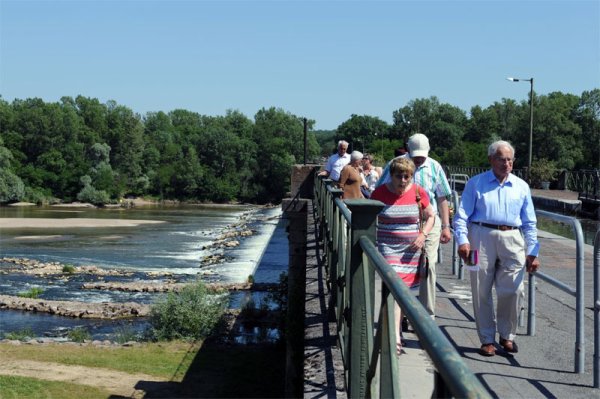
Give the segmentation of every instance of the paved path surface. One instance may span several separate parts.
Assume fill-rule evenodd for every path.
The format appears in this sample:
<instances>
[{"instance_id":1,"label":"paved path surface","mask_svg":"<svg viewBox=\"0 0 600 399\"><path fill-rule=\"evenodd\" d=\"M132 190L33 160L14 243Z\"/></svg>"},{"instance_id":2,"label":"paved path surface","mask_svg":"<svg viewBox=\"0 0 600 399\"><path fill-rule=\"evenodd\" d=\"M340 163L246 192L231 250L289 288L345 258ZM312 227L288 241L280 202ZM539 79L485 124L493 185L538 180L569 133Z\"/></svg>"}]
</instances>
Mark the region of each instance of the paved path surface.
<instances>
[{"instance_id":1,"label":"paved path surface","mask_svg":"<svg viewBox=\"0 0 600 399\"><path fill-rule=\"evenodd\" d=\"M600 389L593 388L593 359L594 353L593 330L594 322L593 301L593 246L584 245L584 306L584 336L583 351L585 355L584 373L575 373L576 306L574 297L541 280L536 278L536 327L534 336L527 336L527 310L525 314L524 326L519 328L517 341L520 352L512 356L499 350L496 356L489 358L477 354L480 344L475 328L470 287L469 273L465 271L464 280L459 280L452 272L451 245L444 245L444 260L438 267L437 324L455 346L467 364L493 396L499 398L600 398ZM541 271L563 282L572 288L576 288L576 245L574 240L539 231ZM559 190L532 190L532 196L560 201L577 201L577 193Z\"/></svg>"},{"instance_id":2,"label":"paved path surface","mask_svg":"<svg viewBox=\"0 0 600 399\"><path fill-rule=\"evenodd\" d=\"M578 200L579 193L575 191L563 190L551 190L531 189L532 196L537 197L547 198L561 200L574 201Z\"/></svg>"},{"instance_id":3,"label":"paved path surface","mask_svg":"<svg viewBox=\"0 0 600 399\"><path fill-rule=\"evenodd\" d=\"M538 278L536 286L536 330L534 336L527 336L527 327L519 328L517 340L520 351L512 357L499 351L498 355L490 358L480 356L477 351L480 345L475 328L468 273L463 280L458 280L452 273L450 255L438 268L438 293L436 322L454 345L468 365L494 397L503 398L600 398L600 390L593 388L593 313L591 309L593 302L592 270L593 252L591 245L585 248L585 285L584 342L585 364L583 374L575 374L575 345L576 327L575 298ZM575 288L575 245L574 241L540 231L541 253L542 271L562 281Z\"/></svg>"},{"instance_id":4,"label":"paved path surface","mask_svg":"<svg viewBox=\"0 0 600 399\"><path fill-rule=\"evenodd\" d=\"M322 243L317 237L318 229L313 216L313 206L309 203L307 234L306 296L305 308L304 371L304 398L332 398L343 399L347 397L345 389L343 360L337 344L337 329L336 324L329 315L328 308L330 297L325 281L325 267L321 261L323 256Z\"/></svg>"}]
</instances>

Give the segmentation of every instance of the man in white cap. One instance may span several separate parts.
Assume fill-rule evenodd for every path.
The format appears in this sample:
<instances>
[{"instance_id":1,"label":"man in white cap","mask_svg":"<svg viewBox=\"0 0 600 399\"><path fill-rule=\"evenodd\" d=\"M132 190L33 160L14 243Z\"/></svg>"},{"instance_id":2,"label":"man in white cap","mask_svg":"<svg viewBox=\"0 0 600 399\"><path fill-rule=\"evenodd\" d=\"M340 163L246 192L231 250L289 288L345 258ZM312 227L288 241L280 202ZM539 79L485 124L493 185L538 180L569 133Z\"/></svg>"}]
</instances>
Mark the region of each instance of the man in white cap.
<instances>
[{"instance_id":1,"label":"man in white cap","mask_svg":"<svg viewBox=\"0 0 600 399\"><path fill-rule=\"evenodd\" d=\"M328 161L324 169L318 173L319 176L323 176L328 177L334 181L338 182L340 178L340 174L343 167L350 163L350 156L347 151L349 144L347 141L341 140L338 143L337 152L329 157Z\"/></svg>"},{"instance_id":2,"label":"man in white cap","mask_svg":"<svg viewBox=\"0 0 600 399\"><path fill-rule=\"evenodd\" d=\"M425 246L429 261L429 269L426 281L420 284L419 299L426 308L431 317L435 318L436 268L438 257L438 250L440 242L445 244L449 242L452 236L449 220L448 198L452 193L444 171L439 162L427 156L430 149L428 138L423 134L417 133L410 137L408 143L409 155L416 167L413 178L414 182L424 188L429 195L432 205L436 211L435 223L431 231L426 237L426 242ZM376 186L390 182L389 168L389 163ZM400 155L404 157L408 155Z\"/></svg>"}]
</instances>

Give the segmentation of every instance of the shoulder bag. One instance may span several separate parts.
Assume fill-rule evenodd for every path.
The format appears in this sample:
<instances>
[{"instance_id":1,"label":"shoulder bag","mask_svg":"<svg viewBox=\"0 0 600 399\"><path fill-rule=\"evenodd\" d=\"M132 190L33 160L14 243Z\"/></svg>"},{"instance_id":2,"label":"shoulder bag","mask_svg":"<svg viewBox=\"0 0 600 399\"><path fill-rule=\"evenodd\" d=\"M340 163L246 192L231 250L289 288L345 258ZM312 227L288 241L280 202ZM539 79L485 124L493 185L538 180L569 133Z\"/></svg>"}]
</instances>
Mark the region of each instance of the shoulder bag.
<instances>
[{"instance_id":1,"label":"shoulder bag","mask_svg":"<svg viewBox=\"0 0 600 399\"><path fill-rule=\"evenodd\" d=\"M421 279L425 279L428 277L429 263L425 243L421 249L421 253L419 258L419 262L417 268L417 273ZM419 186L415 184L416 197L416 201L418 206L419 216L419 233L423 233L424 218L423 211L419 189Z\"/></svg>"}]
</instances>

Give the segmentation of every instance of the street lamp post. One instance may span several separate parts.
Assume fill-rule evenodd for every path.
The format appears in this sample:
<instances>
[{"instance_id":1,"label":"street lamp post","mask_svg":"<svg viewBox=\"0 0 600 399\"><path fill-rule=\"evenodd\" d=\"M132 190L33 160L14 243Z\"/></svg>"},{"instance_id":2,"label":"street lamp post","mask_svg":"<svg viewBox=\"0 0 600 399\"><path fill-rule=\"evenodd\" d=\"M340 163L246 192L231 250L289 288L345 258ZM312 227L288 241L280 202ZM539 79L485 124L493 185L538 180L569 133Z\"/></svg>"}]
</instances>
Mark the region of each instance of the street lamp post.
<instances>
[{"instance_id":1,"label":"street lamp post","mask_svg":"<svg viewBox=\"0 0 600 399\"><path fill-rule=\"evenodd\" d=\"M532 160L532 148L533 126L533 86L534 78L527 79L523 79L508 77L507 80L515 82L526 81L530 82L530 123L529 146L528 169L527 175L529 179Z\"/></svg>"}]
</instances>

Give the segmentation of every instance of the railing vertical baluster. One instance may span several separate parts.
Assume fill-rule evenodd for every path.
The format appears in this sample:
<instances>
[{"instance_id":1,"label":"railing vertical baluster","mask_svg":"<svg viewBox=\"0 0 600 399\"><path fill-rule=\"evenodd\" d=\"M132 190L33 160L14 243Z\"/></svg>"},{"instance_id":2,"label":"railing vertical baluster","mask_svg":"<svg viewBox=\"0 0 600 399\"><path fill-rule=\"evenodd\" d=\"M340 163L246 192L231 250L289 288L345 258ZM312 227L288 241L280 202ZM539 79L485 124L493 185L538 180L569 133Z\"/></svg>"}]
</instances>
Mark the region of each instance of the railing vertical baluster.
<instances>
[{"instance_id":1,"label":"railing vertical baluster","mask_svg":"<svg viewBox=\"0 0 600 399\"><path fill-rule=\"evenodd\" d=\"M349 392L349 397L358 398L363 398L367 396L367 376L369 360L368 345L369 334L367 317L369 306L372 310L374 299L374 289L367 289L367 285L372 284L373 278L370 282L364 277L369 274L363 271L362 251L359 241L360 237L365 236L375 240L377 214L383 209L383 204L377 201L359 199L345 200L345 202L352 215L351 222L351 235L349 239L351 246L350 256L349 283L348 292L350 293L349 297L351 318L350 335L349 378L352 382Z\"/></svg>"},{"instance_id":2,"label":"railing vertical baluster","mask_svg":"<svg viewBox=\"0 0 600 399\"><path fill-rule=\"evenodd\" d=\"M327 244L329 244L331 256L328 260L330 288L332 295L332 303L335 303L337 298L337 287L339 271L338 269L339 249L337 246L336 238L338 237L340 227L339 222L338 211L336 207L333 207L332 212L332 218L333 222L332 229L332 235L333 239ZM330 191L332 199L332 204L335 200L335 198L339 198L342 194L342 190L336 189L331 189Z\"/></svg>"},{"instance_id":3,"label":"railing vertical baluster","mask_svg":"<svg viewBox=\"0 0 600 399\"><path fill-rule=\"evenodd\" d=\"M575 297L576 303L576 320L575 353L575 373L584 373L585 353L584 318L584 243L583 233L580 222L576 218L549 212L540 210L536 210L536 215L541 216L565 223L570 224L575 235L576 247L576 285L575 289L539 270L530 276L529 282L528 327L527 331L528 335L535 335L535 278L539 278L566 292Z\"/></svg>"},{"instance_id":4,"label":"railing vertical baluster","mask_svg":"<svg viewBox=\"0 0 600 399\"><path fill-rule=\"evenodd\" d=\"M594 347L593 372L594 388L600 388L600 229L596 233L594 241L594 256L593 267L594 289Z\"/></svg>"},{"instance_id":5,"label":"railing vertical baluster","mask_svg":"<svg viewBox=\"0 0 600 399\"><path fill-rule=\"evenodd\" d=\"M454 276L458 275L458 269L457 242L454 234L452 234L452 272ZM454 212L455 214L458 210L459 206L459 196L457 192L453 190L451 195Z\"/></svg>"},{"instance_id":6,"label":"railing vertical baluster","mask_svg":"<svg viewBox=\"0 0 600 399\"><path fill-rule=\"evenodd\" d=\"M398 369L398 363L395 351L396 334L395 329L395 319L394 310L395 302L388 287L382 283L381 295L382 299L381 304L381 319L378 328L381 332L379 345L381 348L381 356L379 386L381 398L395 398L400 397L400 381Z\"/></svg>"}]
</instances>

